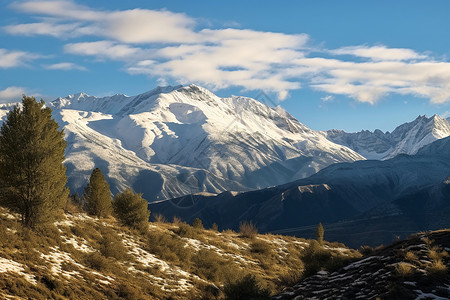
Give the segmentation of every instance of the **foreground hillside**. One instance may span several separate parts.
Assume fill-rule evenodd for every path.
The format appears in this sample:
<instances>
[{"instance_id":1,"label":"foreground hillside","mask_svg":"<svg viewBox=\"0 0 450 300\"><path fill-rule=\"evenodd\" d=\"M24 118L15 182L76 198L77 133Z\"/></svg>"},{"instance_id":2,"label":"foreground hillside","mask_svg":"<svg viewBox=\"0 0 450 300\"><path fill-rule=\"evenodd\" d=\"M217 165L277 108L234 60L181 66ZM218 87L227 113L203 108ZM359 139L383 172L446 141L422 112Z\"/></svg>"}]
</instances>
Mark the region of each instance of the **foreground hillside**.
<instances>
[{"instance_id":1,"label":"foreground hillside","mask_svg":"<svg viewBox=\"0 0 450 300\"><path fill-rule=\"evenodd\" d=\"M231 284L249 274L255 275L261 289L266 289L273 295L283 287L292 285L304 276L315 273L320 268L334 270L347 262L359 257L359 253L342 245L325 243L324 248L317 247L316 241L278 235L257 235L251 230L241 232L208 230L178 222L153 222L145 232L132 231L119 225L114 218L96 219L76 210L66 213L62 219L52 224L33 231L22 226L18 217L0 207L0 298L27 299L119 299L222 299L224 284ZM322 258L316 259L319 252Z\"/></svg>"},{"instance_id":2,"label":"foreground hillside","mask_svg":"<svg viewBox=\"0 0 450 300\"><path fill-rule=\"evenodd\" d=\"M294 299L298 300L305 299L431 299L450 299L450 276L449 272L450 264L450 230L441 230L429 233L419 233L406 240L397 242L389 246L373 250L366 248L367 254L361 259L346 266L335 272L320 271L315 275L307 278L273 298L277 300Z\"/></svg>"}]
</instances>

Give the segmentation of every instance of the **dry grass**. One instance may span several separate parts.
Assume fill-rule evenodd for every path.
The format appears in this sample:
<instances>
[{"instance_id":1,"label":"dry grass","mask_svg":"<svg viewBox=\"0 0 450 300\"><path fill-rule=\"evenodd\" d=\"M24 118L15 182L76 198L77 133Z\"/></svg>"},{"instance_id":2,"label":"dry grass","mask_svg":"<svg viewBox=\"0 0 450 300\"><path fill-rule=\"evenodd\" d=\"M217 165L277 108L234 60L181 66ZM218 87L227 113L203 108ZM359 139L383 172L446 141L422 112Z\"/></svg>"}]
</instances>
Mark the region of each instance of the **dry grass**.
<instances>
[{"instance_id":1,"label":"dry grass","mask_svg":"<svg viewBox=\"0 0 450 300\"><path fill-rule=\"evenodd\" d=\"M27 266L25 271L35 277L38 284L34 285L15 273L0 273L0 289L7 294L38 299L168 299L214 299L223 296L223 285L247 274L256 275L263 285L273 293L278 292L282 286L294 282L303 274L303 245L306 240L277 235L258 235L256 227L248 222L240 234L230 230L222 232L193 227L176 219L174 223L161 222L152 224L145 233L123 227L113 218L101 220L73 212L66 215L66 219L58 225L43 227L35 231L24 228L10 216L3 215L4 211L0 207L0 256ZM55 272L50 271L58 265L41 255L56 255L51 253L71 258L61 262ZM135 255L135 247L139 247L139 255ZM181 282L185 282L185 289L181 289ZM280 280L278 274L284 274Z\"/></svg>"},{"instance_id":2,"label":"dry grass","mask_svg":"<svg viewBox=\"0 0 450 300\"><path fill-rule=\"evenodd\" d=\"M245 222L241 222L239 228L239 232L242 237L249 238L253 238L258 234L258 230L256 226L251 222L243 221Z\"/></svg>"},{"instance_id":3,"label":"dry grass","mask_svg":"<svg viewBox=\"0 0 450 300\"><path fill-rule=\"evenodd\" d=\"M395 271L398 276L403 277L407 277L411 276L414 272L414 266L409 263L403 262L399 262L395 267Z\"/></svg>"},{"instance_id":4,"label":"dry grass","mask_svg":"<svg viewBox=\"0 0 450 300\"><path fill-rule=\"evenodd\" d=\"M414 252L410 251L406 252L406 253L404 257L405 259L406 260L411 263L417 263L419 260L417 256Z\"/></svg>"},{"instance_id":5,"label":"dry grass","mask_svg":"<svg viewBox=\"0 0 450 300\"><path fill-rule=\"evenodd\" d=\"M166 223L167 221L167 220L164 215L163 215L159 213L155 213L157 214L152 214L153 220L157 223Z\"/></svg>"},{"instance_id":6,"label":"dry grass","mask_svg":"<svg viewBox=\"0 0 450 300\"><path fill-rule=\"evenodd\" d=\"M446 276L447 272L447 267L443 262L442 260L435 260L437 261L433 261L431 265L427 268L427 270L430 276L442 278Z\"/></svg>"}]
</instances>

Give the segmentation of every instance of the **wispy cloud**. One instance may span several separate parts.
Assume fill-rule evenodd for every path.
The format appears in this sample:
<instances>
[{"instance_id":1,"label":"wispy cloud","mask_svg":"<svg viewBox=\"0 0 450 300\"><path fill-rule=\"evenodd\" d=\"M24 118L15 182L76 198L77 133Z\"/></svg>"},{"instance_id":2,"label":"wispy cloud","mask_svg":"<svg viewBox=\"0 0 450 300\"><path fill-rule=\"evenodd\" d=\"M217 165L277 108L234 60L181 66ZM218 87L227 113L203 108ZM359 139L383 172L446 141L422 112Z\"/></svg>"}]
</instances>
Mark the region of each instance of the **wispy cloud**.
<instances>
[{"instance_id":1,"label":"wispy cloud","mask_svg":"<svg viewBox=\"0 0 450 300\"><path fill-rule=\"evenodd\" d=\"M361 57L370 59L376 61L395 61L412 60L423 59L427 58L427 56L419 54L414 51L410 49L400 48L388 48L384 46L365 46L361 45L359 46L353 46L338 48L340 49L330 50L330 53L337 55L349 55Z\"/></svg>"},{"instance_id":2,"label":"wispy cloud","mask_svg":"<svg viewBox=\"0 0 450 300\"><path fill-rule=\"evenodd\" d=\"M22 95L27 93L27 92L26 88L20 87L12 86L0 91L0 103L6 103L14 101L15 102L19 102L22 97Z\"/></svg>"},{"instance_id":3,"label":"wispy cloud","mask_svg":"<svg viewBox=\"0 0 450 300\"><path fill-rule=\"evenodd\" d=\"M22 66L26 65L27 62L31 61L40 57L40 56L36 54L23 51L20 51L4 49L0 48L0 68L10 68L15 67Z\"/></svg>"},{"instance_id":4,"label":"wispy cloud","mask_svg":"<svg viewBox=\"0 0 450 300\"><path fill-rule=\"evenodd\" d=\"M145 51L140 48L114 42L110 41L97 41L95 42L86 42L66 44L64 47L64 51L67 53L88 56L94 56L100 59L106 59L123 61L127 62L128 61L138 60L142 56Z\"/></svg>"},{"instance_id":5,"label":"wispy cloud","mask_svg":"<svg viewBox=\"0 0 450 300\"><path fill-rule=\"evenodd\" d=\"M331 102L333 101L335 97L331 95L328 95L321 97L321 100L325 102Z\"/></svg>"},{"instance_id":6,"label":"wispy cloud","mask_svg":"<svg viewBox=\"0 0 450 300\"><path fill-rule=\"evenodd\" d=\"M43 67L49 70L60 70L67 71L72 70L87 71L87 69L85 67L77 65L77 64L69 62L60 62L62 63L58 63L49 65L46 65Z\"/></svg>"},{"instance_id":7,"label":"wispy cloud","mask_svg":"<svg viewBox=\"0 0 450 300\"><path fill-rule=\"evenodd\" d=\"M3 29L12 34L33 35L49 35L59 37L90 35L116 40L125 43L147 43L156 42L165 43L194 42L197 34L191 29L195 24L195 20L181 13L175 13L163 10L136 9L119 11L101 11L92 9L83 5L79 5L72 1L26 1L24 2L16 2L11 6L16 10L48 18L42 22L29 24L17 24L7 26Z\"/></svg>"},{"instance_id":8,"label":"wispy cloud","mask_svg":"<svg viewBox=\"0 0 450 300\"><path fill-rule=\"evenodd\" d=\"M69 54L91 56L98 60L113 60L123 62L123 69L132 74L144 74L162 81L173 79L181 83L198 83L214 89L221 89L233 86L238 86L249 90L260 89L277 93L279 100L285 99L292 90L307 87L328 93L330 97L334 95L345 95L358 101L373 104L389 94L410 95L427 98L433 103L442 103L450 101L450 62L439 60L407 48L390 48L384 45L357 45L331 49L312 47L307 34L288 34L231 28L215 29L201 27L197 20L184 14L161 10L138 9L114 11L93 9L73 2L75 1L27 1L17 2L12 5L14 9L31 15L39 21L31 24L15 24L3 27L8 33L18 35L49 35L65 40L77 37L76 41L66 43L63 50ZM8 66L3 60L0 49L0 67ZM79 41L82 36L89 36L89 41ZM14 57L6 60L13 66ZM22 60L16 59L17 64Z\"/></svg>"}]
</instances>

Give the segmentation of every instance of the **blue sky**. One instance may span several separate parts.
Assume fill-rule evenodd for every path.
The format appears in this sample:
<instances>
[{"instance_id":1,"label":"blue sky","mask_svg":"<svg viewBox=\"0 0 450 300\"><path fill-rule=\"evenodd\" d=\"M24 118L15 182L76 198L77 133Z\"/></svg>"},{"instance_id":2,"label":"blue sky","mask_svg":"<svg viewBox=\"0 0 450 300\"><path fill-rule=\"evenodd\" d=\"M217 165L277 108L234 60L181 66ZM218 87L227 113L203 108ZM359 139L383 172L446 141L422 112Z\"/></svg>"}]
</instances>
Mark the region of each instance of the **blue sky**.
<instances>
[{"instance_id":1,"label":"blue sky","mask_svg":"<svg viewBox=\"0 0 450 300\"><path fill-rule=\"evenodd\" d=\"M21 94L34 95L48 100L82 91L95 96L102 96L120 93L135 95L149 90L158 85L195 83L210 89L220 96L241 95L256 97L263 91L270 97L272 105L280 105L306 125L317 130L336 128L351 131L382 129L391 131L398 125L424 114L450 116L450 42L448 38L450 1L188 1L3 1L0 10L0 102L19 100Z\"/></svg>"}]
</instances>

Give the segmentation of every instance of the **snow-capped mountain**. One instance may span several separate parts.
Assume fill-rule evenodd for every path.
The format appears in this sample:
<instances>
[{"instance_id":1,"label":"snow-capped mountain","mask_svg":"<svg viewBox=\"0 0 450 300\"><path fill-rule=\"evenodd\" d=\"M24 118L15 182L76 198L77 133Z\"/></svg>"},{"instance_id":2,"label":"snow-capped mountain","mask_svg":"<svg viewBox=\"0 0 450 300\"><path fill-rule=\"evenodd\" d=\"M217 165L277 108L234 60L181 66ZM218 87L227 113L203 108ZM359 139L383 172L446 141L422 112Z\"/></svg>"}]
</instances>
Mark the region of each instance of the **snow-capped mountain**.
<instances>
[{"instance_id":1,"label":"snow-capped mountain","mask_svg":"<svg viewBox=\"0 0 450 300\"><path fill-rule=\"evenodd\" d=\"M151 204L150 209L155 213L161 213L169 219L173 216L179 216L183 221L192 222L197 216L205 222L216 222L222 228L238 229L241 221L251 221L257 225L260 231L312 237L317 224L322 221L325 225L328 239L341 241L354 247L368 244L390 243L395 236L406 236L410 233L426 230L433 230L450 226L448 215L450 211L450 137L436 141L422 148L414 155L400 155L388 160L366 160L349 163L338 163L327 167L312 176L289 183L264 189L239 193L224 193L217 195L193 195Z\"/></svg>"},{"instance_id":2,"label":"snow-capped mountain","mask_svg":"<svg viewBox=\"0 0 450 300\"><path fill-rule=\"evenodd\" d=\"M341 130L331 130L324 132L328 139L338 144L345 145L368 159L388 159L394 157L399 154L407 154L412 155L418 152L423 147L437 140L450 136L450 125L449 121L437 115L435 115L429 118L422 116L417 117L414 121L400 125L392 133L388 132L384 133L378 129L373 132L365 130L357 133L348 133Z\"/></svg>"},{"instance_id":3,"label":"snow-capped mountain","mask_svg":"<svg viewBox=\"0 0 450 300\"><path fill-rule=\"evenodd\" d=\"M221 98L201 87L191 86L160 87L133 97L122 95L100 98L81 93L57 99L47 104L53 111L54 118L64 127L67 144L65 163L68 169L69 185L73 191L81 192L93 168L100 167L110 183L113 194L129 185L141 193L150 201L169 198L203 191L215 193L231 190L241 191L280 184L308 176L333 163L365 159L348 148L329 141L322 133L314 131L302 124L281 108L271 108L254 99L236 96Z\"/></svg>"}]
</instances>

